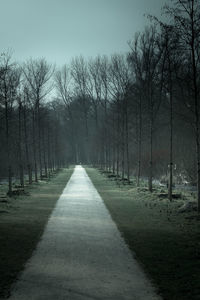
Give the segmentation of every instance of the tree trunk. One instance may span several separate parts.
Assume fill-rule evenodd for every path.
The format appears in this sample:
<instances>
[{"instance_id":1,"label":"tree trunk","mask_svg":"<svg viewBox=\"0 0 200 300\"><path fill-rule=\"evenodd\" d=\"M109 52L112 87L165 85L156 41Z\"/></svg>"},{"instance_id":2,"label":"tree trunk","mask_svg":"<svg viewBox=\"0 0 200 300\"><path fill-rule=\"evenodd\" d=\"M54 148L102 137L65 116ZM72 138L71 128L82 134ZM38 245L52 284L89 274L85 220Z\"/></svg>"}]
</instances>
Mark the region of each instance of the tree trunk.
<instances>
[{"instance_id":1,"label":"tree trunk","mask_svg":"<svg viewBox=\"0 0 200 300\"><path fill-rule=\"evenodd\" d=\"M42 159L41 144L41 134L40 119L40 108L39 101L38 99L37 101L37 122L38 138L38 146L39 162L39 167L40 175L40 179L42 179ZM39 97L37 98L39 99Z\"/></svg>"},{"instance_id":2,"label":"tree trunk","mask_svg":"<svg viewBox=\"0 0 200 300\"><path fill-rule=\"evenodd\" d=\"M28 175L29 184L32 184L32 168L30 163L29 152L28 144L27 127L26 111L26 107L24 103L23 115L24 123L24 132L25 146L26 160Z\"/></svg>"},{"instance_id":3,"label":"tree trunk","mask_svg":"<svg viewBox=\"0 0 200 300\"><path fill-rule=\"evenodd\" d=\"M195 119L196 139L196 150L197 170L197 195L198 209L198 213L200 213L200 149L199 130L199 105L197 79L197 67L196 62L198 59L195 54L195 39L194 20L194 1L192 4L192 11L191 15L192 19L192 39L191 43L192 57L193 80L194 91L195 109Z\"/></svg>"},{"instance_id":4,"label":"tree trunk","mask_svg":"<svg viewBox=\"0 0 200 300\"><path fill-rule=\"evenodd\" d=\"M116 167L117 177L119 177L119 162L120 156L119 158L120 154L119 147L120 142L120 138L119 133L120 135L119 131L120 133L120 117L119 113L120 115L119 108L119 103L117 103L117 156ZM118 100L117 100L118 102L120 101Z\"/></svg>"},{"instance_id":5,"label":"tree trunk","mask_svg":"<svg viewBox=\"0 0 200 300\"><path fill-rule=\"evenodd\" d=\"M152 101L151 99L150 110L150 153L149 170L149 183L148 181L149 191L152 192L153 190L152 182L153 180L153 116L152 105Z\"/></svg>"},{"instance_id":6,"label":"tree trunk","mask_svg":"<svg viewBox=\"0 0 200 300\"><path fill-rule=\"evenodd\" d=\"M45 171L45 177L48 178L48 170L46 158L46 154L45 139L45 131L43 126L42 135L43 150L43 160Z\"/></svg>"},{"instance_id":7,"label":"tree trunk","mask_svg":"<svg viewBox=\"0 0 200 300\"><path fill-rule=\"evenodd\" d=\"M112 173L115 174L115 166L116 160L115 162L116 156L116 152L115 145L116 141L115 128L115 121L114 114L113 112L112 126L112 130L113 134L112 139Z\"/></svg>"},{"instance_id":8,"label":"tree trunk","mask_svg":"<svg viewBox=\"0 0 200 300\"><path fill-rule=\"evenodd\" d=\"M122 165L121 163L122 171L122 181L124 181L125 177L125 131L124 133L125 129L125 118L124 105L124 101L123 99L122 118L122 129L121 140L122 144L121 144L122 160Z\"/></svg>"},{"instance_id":9,"label":"tree trunk","mask_svg":"<svg viewBox=\"0 0 200 300\"><path fill-rule=\"evenodd\" d=\"M137 185L139 188L140 184L141 168L141 148L142 132L142 107L141 96L140 94L139 105L139 124L138 141L138 166L137 181Z\"/></svg>"},{"instance_id":10,"label":"tree trunk","mask_svg":"<svg viewBox=\"0 0 200 300\"><path fill-rule=\"evenodd\" d=\"M36 140L35 125L35 112L33 109L32 116L32 131L33 145L33 149L34 165L34 172L35 182L38 182L37 166L37 162L36 147Z\"/></svg>"},{"instance_id":11,"label":"tree trunk","mask_svg":"<svg viewBox=\"0 0 200 300\"><path fill-rule=\"evenodd\" d=\"M105 152L104 156L105 154L104 163L104 167L106 171L108 167L108 138L107 131L108 129L106 125L107 125L107 103L105 100L104 107L104 154Z\"/></svg>"},{"instance_id":12,"label":"tree trunk","mask_svg":"<svg viewBox=\"0 0 200 300\"><path fill-rule=\"evenodd\" d=\"M197 195L198 209L198 213L200 213L200 147L199 130L199 112L198 95L196 77L196 68L194 68L194 81L195 99L195 118L196 140L196 151L197 169Z\"/></svg>"},{"instance_id":13,"label":"tree trunk","mask_svg":"<svg viewBox=\"0 0 200 300\"><path fill-rule=\"evenodd\" d=\"M22 158L22 148L21 143L22 145L21 136L21 113L22 107L21 100L19 100L18 113L18 144L19 160L19 167L20 179L20 183L21 187L24 187L24 174Z\"/></svg>"},{"instance_id":14,"label":"tree trunk","mask_svg":"<svg viewBox=\"0 0 200 300\"><path fill-rule=\"evenodd\" d=\"M51 156L50 145L50 131L49 124L49 120L48 118L47 137L47 163L49 171L48 174L48 178L50 178L50 174L52 170Z\"/></svg>"},{"instance_id":15,"label":"tree trunk","mask_svg":"<svg viewBox=\"0 0 200 300\"><path fill-rule=\"evenodd\" d=\"M170 156L169 173L169 182L168 197L171 202L172 200L172 195L173 177L173 103L172 86L171 69L170 62L169 64L169 68L170 92Z\"/></svg>"},{"instance_id":16,"label":"tree trunk","mask_svg":"<svg viewBox=\"0 0 200 300\"><path fill-rule=\"evenodd\" d=\"M10 135L9 128L9 115L8 106L7 97L5 100L5 113L6 129L6 145L7 155L8 171L8 195L11 196L12 194L12 171L10 159L10 148L9 133Z\"/></svg>"},{"instance_id":17,"label":"tree trunk","mask_svg":"<svg viewBox=\"0 0 200 300\"><path fill-rule=\"evenodd\" d=\"M130 165L129 158L129 134L128 119L128 107L127 98L125 101L125 122L126 138L126 153L127 169L127 179L129 183L130 180L130 167L129 163Z\"/></svg>"}]
</instances>

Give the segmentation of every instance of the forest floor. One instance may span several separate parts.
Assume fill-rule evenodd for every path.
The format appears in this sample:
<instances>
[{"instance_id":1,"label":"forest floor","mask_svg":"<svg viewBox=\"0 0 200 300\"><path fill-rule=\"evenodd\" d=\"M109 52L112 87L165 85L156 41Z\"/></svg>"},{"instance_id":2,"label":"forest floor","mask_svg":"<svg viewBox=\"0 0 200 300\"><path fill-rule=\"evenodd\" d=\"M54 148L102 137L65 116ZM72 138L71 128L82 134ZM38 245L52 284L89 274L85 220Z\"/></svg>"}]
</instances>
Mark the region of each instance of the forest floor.
<instances>
[{"instance_id":1,"label":"forest floor","mask_svg":"<svg viewBox=\"0 0 200 300\"><path fill-rule=\"evenodd\" d=\"M179 199L174 199L171 203L165 198L159 198L160 190L156 190L151 194L144 188L137 188L132 185L117 184L115 179L108 179L108 174L99 172L98 170L91 168L87 168L86 170L92 181L105 203L111 215L122 235L132 251L147 273L157 286L164 300L187 300L200 299L200 220L196 211L180 213L178 211L179 207L188 200L190 200L191 195L186 193Z\"/></svg>"},{"instance_id":2,"label":"forest floor","mask_svg":"<svg viewBox=\"0 0 200 300\"><path fill-rule=\"evenodd\" d=\"M13 283L16 279L19 273L23 270L25 262L30 258L44 230L46 224L51 213L54 208L57 201L73 171L73 167L68 169L64 169L52 176L50 180L43 180L26 187L24 195L8 198L1 197L5 194L5 185L0 185L0 192L1 196L0 201L0 299L4 299L9 296L10 288Z\"/></svg>"}]
</instances>

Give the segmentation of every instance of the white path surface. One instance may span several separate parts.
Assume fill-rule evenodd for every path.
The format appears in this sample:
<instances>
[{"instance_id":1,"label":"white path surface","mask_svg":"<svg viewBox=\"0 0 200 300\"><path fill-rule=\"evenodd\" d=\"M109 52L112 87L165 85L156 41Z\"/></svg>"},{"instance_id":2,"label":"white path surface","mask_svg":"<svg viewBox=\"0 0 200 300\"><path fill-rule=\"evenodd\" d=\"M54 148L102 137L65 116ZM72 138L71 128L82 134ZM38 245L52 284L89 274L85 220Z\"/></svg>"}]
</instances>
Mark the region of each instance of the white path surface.
<instances>
[{"instance_id":1,"label":"white path surface","mask_svg":"<svg viewBox=\"0 0 200 300\"><path fill-rule=\"evenodd\" d=\"M121 237L115 224L112 220L101 198L84 170L81 166L77 166L70 180L59 199L55 208L50 218L42 238L34 254L26 266L24 271L13 289L11 300L64 300L68 299L73 300L89 300L93 299L110 300L145 300L160 299L155 293L150 283L135 260Z\"/></svg>"}]
</instances>

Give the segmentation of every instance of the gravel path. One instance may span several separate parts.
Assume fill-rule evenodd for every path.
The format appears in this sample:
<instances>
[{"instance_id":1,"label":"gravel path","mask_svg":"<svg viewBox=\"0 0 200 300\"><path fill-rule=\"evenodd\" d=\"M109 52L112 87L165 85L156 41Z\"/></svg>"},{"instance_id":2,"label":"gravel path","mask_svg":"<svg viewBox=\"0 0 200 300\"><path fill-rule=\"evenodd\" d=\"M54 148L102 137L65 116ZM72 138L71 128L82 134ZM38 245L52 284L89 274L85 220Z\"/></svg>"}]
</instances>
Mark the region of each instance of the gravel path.
<instances>
[{"instance_id":1,"label":"gravel path","mask_svg":"<svg viewBox=\"0 0 200 300\"><path fill-rule=\"evenodd\" d=\"M14 300L84 300L98 299L105 300L107 299L112 300L145 300L160 299L155 293L153 288L138 264L133 258L103 202L101 198L84 170L81 166L77 166L70 180L59 199L46 227L43 236L30 260L27 264L23 273L13 288L12 295L9 299Z\"/></svg>"}]
</instances>

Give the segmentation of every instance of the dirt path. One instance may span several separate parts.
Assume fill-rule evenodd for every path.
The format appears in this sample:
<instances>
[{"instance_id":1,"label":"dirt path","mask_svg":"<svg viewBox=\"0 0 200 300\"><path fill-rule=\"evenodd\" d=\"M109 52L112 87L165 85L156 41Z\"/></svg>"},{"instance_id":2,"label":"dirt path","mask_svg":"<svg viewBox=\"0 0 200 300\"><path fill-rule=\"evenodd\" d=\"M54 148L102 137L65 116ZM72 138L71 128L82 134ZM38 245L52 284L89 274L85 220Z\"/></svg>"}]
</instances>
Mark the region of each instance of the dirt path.
<instances>
[{"instance_id":1,"label":"dirt path","mask_svg":"<svg viewBox=\"0 0 200 300\"><path fill-rule=\"evenodd\" d=\"M114 300L141 300L160 299L155 293L150 283L135 260L133 259L131 254L120 235L103 202L90 180L85 171L81 166L77 166L70 180L59 199L48 223L43 236L34 254L31 259L27 264L25 270L14 287L10 300L47 300L67 300L105 299Z\"/></svg>"}]
</instances>

